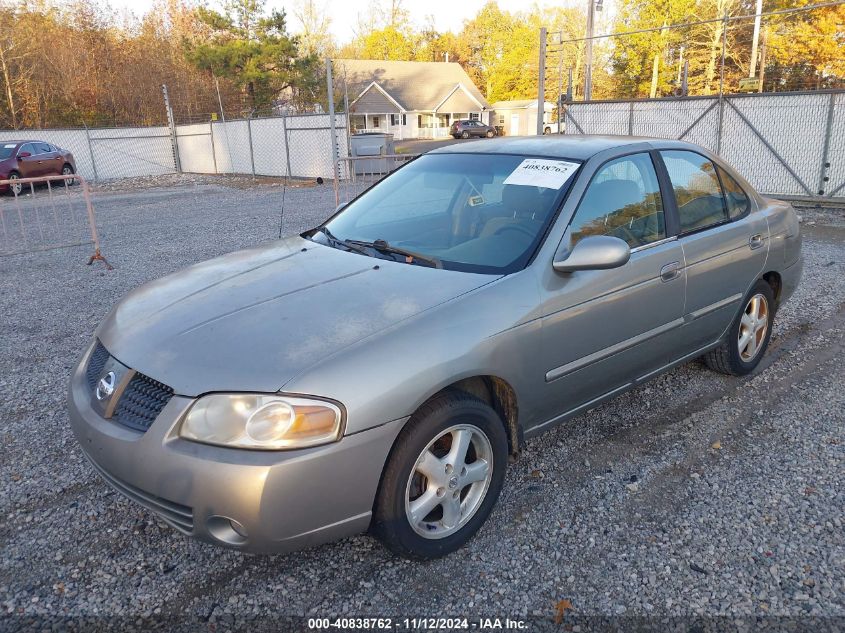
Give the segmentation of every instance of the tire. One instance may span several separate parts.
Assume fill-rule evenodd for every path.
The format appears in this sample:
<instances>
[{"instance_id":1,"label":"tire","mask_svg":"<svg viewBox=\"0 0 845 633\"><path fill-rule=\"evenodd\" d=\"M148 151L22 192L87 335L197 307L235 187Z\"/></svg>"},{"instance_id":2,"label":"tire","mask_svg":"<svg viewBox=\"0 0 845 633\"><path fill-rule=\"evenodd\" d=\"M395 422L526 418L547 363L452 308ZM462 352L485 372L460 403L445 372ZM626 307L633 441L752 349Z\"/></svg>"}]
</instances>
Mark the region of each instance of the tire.
<instances>
[{"instance_id":1,"label":"tire","mask_svg":"<svg viewBox=\"0 0 845 633\"><path fill-rule=\"evenodd\" d=\"M488 130L486 133L486 137L488 138L492 138L496 135L495 134L492 130Z\"/></svg>"},{"instance_id":2,"label":"tire","mask_svg":"<svg viewBox=\"0 0 845 633\"><path fill-rule=\"evenodd\" d=\"M743 300L743 308L736 316L728 331L727 338L717 347L705 354L704 361L709 368L720 373L737 376L747 375L755 369L764 355L770 340L776 308L774 294L769 284L759 279Z\"/></svg>"},{"instance_id":3,"label":"tire","mask_svg":"<svg viewBox=\"0 0 845 633\"><path fill-rule=\"evenodd\" d=\"M10 183L8 186L7 193L13 196L17 196L22 194L23 186L19 183L15 185ZM15 171L11 171L8 176L8 180L16 180L20 178L19 172Z\"/></svg>"},{"instance_id":4,"label":"tire","mask_svg":"<svg viewBox=\"0 0 845 633\"><path fill-rule=\"evenodd\" d=\"M461 135L461 138L466 139L470 138L470 134L468 132L464 131Z\"/></svg>"},{"instance_id":5,"label":"tire","mask_svg":"<svg viewBox=\"0 0 845 633\"><path fill-rule=\"evenodd\" d=\"M75 174L73 167L69 163L65 163L62 168L61 173L63 175ZM67 185L72 186L75 182L75 178L71 178L66 180Z\"/></svg>"},{"instance_id":6,"label":"tire","mask_svg":"<svg viewBox=\"0 0 845 633\"><path fill-rule=\"evenodd\" d=\"M549 135L551 134L551 130L549 127L545 127L543 133L545 135Z\"/></svg>"},{"instance_id":7,"label":"tire","mask_svg":"<svg viewBox=\"0 0 845 633\"><path fill-rule=\"evenodd\" d=\"M474 396L461 391L450 391L436 397L425 404L411 417L396 439L382 476L375 504L372 532L392 552L409 559L426 560L444 556L458 549L470 540L489 516L502 488L508 459L507 438L503 422L492 408ZM463 460L449 461L453 450L460 452L459 446L467 446ZM411 517L414 510L423 512L415 522ZM424 476L421 470L432 473L433 477ZM454 443L460 436L464 441L458 445Z\"/></svg>"}]
</instances>

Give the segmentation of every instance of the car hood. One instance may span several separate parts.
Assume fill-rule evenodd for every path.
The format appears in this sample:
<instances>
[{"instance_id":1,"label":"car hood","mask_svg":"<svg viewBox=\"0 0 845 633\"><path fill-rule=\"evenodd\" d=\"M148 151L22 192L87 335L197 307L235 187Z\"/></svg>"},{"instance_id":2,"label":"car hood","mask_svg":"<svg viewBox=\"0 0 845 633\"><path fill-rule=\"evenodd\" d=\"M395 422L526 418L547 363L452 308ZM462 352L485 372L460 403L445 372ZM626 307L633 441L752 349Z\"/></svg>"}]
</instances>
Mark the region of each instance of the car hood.
<instances>
[{"instance_id":1,"label":"car hood","mask_svg":"<svg viewBox=\"0 0 845 633\"><path fill-rule=\"evenodd\" d=\"M193 396L212 391L248 391L273 392L313 364L349 345L496 279L492 276L434 269L368 257L324 246L296 237L212 259L136 288L118 303L98 330L98 337L113 356L122 363L172 387L179 394Z\"/></svg>"}]
</instances>

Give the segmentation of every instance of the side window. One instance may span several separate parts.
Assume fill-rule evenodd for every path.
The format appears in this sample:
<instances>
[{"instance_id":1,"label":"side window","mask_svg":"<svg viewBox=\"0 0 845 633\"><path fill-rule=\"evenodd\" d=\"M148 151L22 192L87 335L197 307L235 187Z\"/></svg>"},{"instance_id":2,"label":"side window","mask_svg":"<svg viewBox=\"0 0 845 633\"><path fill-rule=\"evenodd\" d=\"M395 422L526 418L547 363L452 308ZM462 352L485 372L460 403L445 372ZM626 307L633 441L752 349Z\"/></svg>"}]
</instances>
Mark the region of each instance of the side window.
<instances>
[{"instance_id":1,"label":"side window","mask_svg":"<svg viewBox=\"0 0 845 633\"><path fill-rule=\"evenodd\" d=\"M45 143L38 143L37 146L38 152L39 154L44 153L50 153L54 151L49 144Z\"/></svg>"},{"instance_id":2,"label":"side window","mask_svg":"<svg viewBox=\"0 0 845 633\"><path fill-rule=\"evenodd\" d=\"M572 244L585 237L591 235L610 235L624 240L633 248L651 243L666 237L664 213L658 181L650 155L643 153L616 159L602 166L593 178L576 212L571 225Z\"/></svg>"},{"instance_id":3,"label":"side window","mask_svg":"<svg viewBox=\"0 0 845 633\"><path fill-rule=\"evenodd\" d=\"M718 170L724 191L727 208L730 219L733 220L743 216L748 211L749 205L749 201L748 197L736 180L720 167Z\"/></svg>"},{"instance_id":4,"label":"side window","mask_svg":"<svg viewBox=\"0 0 845 633\"><path fill-rule=\"evenodd\" d=\"M27 143L23 145L19 149L18 153L28 152L32 155L33 155L37 152L36 151L32 143Z\"/></svg>"},{"instance_id":5,"label":"side window","mask_svg":"<svg viewBox=\"0 0 845 633\"><path fill-rule=\"evenodd\" d=\"M727 218L725 203L720 186L714 163L704 156L694 152L673 150L660 152L665 164L672 184L678 208L681 233L689 232L724 222Z\"/></svg>"}]
</instances>

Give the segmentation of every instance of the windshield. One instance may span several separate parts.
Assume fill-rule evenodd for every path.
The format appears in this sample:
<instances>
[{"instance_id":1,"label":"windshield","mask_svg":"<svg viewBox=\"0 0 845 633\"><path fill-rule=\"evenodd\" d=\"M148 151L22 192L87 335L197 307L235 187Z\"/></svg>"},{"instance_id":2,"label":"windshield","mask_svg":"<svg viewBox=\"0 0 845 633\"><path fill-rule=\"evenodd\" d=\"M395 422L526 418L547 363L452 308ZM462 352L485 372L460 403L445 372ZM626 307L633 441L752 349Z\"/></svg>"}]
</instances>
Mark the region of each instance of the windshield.
<instances>
[{"instance_id":1,"label":"windshield","mask_svg":"<svg viewBox=\"0 0 845 633\"><path fill-rule=\"evenodd\" d=\"M4 160L12 156L15 151L17 144L8 144L4 143L0 145L0 160Z\"/></svg>"},{"instance_id":2,"label":"windshield","mask_svg":"<svg viewBox=\"0 0 845 633\"><path fill-rule=\"evenodd\" d=\"M528 158L524 156L484 154L432 154L422 156L385 178L324 224L329 231L328 237L322 232L313 232L309 237L321 243L336 247L351 244L376 244L381 246L370 251L374 257L397 251L419 255L419 259L436 263L446 269L498 274L512 272L525 267L554 217L581 163L571 161ZM525 168L528 164L534 169L553 170L539 175ZM415 262L413 257L400 257L399 261Z\"/></svg>"}]
</instances>

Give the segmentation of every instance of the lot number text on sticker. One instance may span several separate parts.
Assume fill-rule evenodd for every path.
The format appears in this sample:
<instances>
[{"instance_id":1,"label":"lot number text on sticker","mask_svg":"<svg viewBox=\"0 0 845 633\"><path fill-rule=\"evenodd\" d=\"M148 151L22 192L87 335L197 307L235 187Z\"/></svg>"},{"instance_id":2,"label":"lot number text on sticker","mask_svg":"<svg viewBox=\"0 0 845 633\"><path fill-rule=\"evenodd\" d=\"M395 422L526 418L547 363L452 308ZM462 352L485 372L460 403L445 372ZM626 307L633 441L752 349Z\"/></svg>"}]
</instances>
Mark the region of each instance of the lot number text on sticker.
<instances>
[{"instance_id":1,"label":"lot number text on sticker","mask_svg":"<svg viewBox=\"0 0 845 633\"><path fill-rule=\"evenodd\" d=\"M517 185L534 186L555 189L560 189L577 169L580 164L564 161L530 158L525 160L503 181L503 185Z\"/></svg>"}]
</instances>

